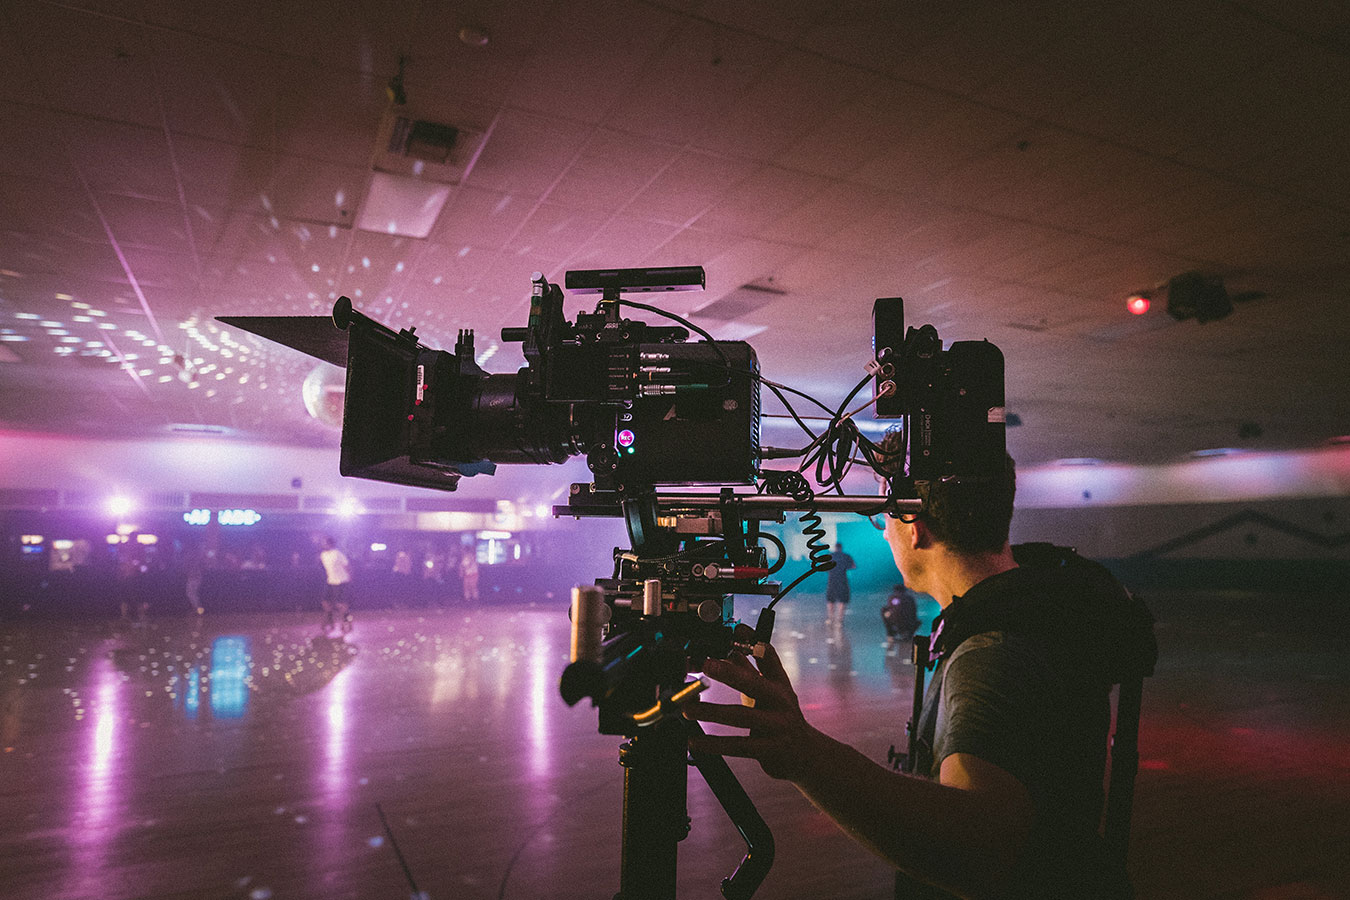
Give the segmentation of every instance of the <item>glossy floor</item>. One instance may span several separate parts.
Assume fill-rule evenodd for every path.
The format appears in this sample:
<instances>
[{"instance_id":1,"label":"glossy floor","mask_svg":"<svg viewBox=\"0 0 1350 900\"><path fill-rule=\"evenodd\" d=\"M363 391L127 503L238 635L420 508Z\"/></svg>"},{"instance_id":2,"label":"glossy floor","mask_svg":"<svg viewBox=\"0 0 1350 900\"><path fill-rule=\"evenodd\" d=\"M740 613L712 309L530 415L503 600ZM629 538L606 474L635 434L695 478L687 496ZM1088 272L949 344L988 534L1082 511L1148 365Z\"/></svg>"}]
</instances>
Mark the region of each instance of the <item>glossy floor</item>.
<instances>
[{"instance_id":1,"label":"glossy floor","mask_svg":"<svg viewBox=\"0 0 1350 900\"><path fill-rule=\"evenodd\" d=\"M616 738L598 735L594 710L562 704L556 687L569 642L565 610L542 607L363 612L344 640L319 639L316 616L190 617L131 624L0 623L0 896L7 898L402 898L417 888L432 898L607 898L617 890L622 779ZM1153 598L1164 659L1147 687L1131 866L1142 898L1350 898L1350 666L1346 660L1346 601L1313 605L1269 597L1192 594ZM913 672L899 656L887 654L874 604L855 603L843 633L832 638L810 598L780 615L777 639L812 721L879 760L903 736ZM738 761L733 766L775 834L778 859L757 898L881 898L891 896L888 868L854 845L791 788ZM744 847L704 784L691 776L688 799L693 831L680 848L679 896L714 898Z\"/></svg>"}]
</instances>

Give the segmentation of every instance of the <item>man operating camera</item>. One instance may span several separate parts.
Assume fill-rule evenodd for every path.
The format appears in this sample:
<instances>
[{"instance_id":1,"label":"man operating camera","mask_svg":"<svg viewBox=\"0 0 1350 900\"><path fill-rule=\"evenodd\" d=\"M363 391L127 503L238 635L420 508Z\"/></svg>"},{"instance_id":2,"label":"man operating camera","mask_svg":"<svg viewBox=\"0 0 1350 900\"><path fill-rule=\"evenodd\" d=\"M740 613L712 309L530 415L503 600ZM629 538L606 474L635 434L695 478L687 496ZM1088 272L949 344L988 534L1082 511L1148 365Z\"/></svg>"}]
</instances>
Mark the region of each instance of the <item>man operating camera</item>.
<instances>
[{"instance_id":1,"label":"man operating camera","mask_svg":"<svg viewBox=\"0 0 1350 900\"><path fill-rule=\"evenodd\" d=\"M934 598L944 610L934 625L933 654L938 661L920 723L914 776L895 772L807 723L780 658L771 646L756 663L739 654L705 663L704 674L741 692L749 702L741 705L695 703L684 713L690 718L749 730L746 734L697 736L691 740L691 750L756 759L768 775L791 781L850 836L898 868L914 885L908 897L1111 898L1131 896L1122 865L1109 863L1099 831L1113 672L1104 660L1116 653L1111 624L1098 613L1115 599L1104 596L1121 588L1095 566L1019 565L1008 539L1016 483L1011 458L1002 474L982 479L945 479L917 484L923 511L886 519L885 538L907 585Z\"/></svg>"}]
</instances>

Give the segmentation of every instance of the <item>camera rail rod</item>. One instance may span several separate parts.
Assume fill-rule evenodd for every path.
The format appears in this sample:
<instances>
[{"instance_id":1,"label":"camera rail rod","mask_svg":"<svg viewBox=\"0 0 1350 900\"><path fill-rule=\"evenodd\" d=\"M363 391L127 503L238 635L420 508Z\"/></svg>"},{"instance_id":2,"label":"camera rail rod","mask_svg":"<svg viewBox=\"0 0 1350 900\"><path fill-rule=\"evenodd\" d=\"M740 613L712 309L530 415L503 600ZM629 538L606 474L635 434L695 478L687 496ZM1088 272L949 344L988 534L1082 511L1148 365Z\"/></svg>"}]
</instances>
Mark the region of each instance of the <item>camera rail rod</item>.
<instances>
[{"instance_id":1,"label":"camera rail rod","mask_svg":"<svg viewBox=\"0 0 1350 900\"><path fill-rule=\"evenodd\" d=\"M760 494L735 494L730 498L745 510L770 513L814 509L820 512L856 513L870 515L886 512L901 514L916 514L921 511L922 501L918 499L885 498L867 495L817 495L805 503L786 496ZM723 495L704 493L665 493L657 492L654 497L659 511L679 509L718 509L727 500Z\"/></svg>"}]
</instances>

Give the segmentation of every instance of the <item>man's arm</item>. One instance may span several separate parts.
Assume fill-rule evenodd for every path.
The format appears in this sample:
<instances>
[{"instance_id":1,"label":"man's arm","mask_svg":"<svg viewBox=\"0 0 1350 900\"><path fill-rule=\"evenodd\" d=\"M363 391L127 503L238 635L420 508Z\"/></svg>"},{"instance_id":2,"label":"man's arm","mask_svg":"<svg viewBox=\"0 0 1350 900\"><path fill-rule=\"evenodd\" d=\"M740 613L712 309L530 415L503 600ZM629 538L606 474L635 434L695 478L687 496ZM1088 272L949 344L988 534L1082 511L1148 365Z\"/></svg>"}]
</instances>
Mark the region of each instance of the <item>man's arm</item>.
<instances>
[{"instance_id":1,"label":"man's arm","mask_svg":"<svg viewBox=\"0 0 1350 900\"><path fill-rule=\"evenodd\" d=\"M689 718L748 729L747 735L709 735L690 739L693 750L756 759L768 775L791 781L850 836L898 868L959 895L974 898L996 895L1012 871L1033 819L1033 806L1025 786L1005 770L968 753L954 753L941 762L939 783L894 772L808 724L776 652L770 646L758 669L738 653L725 661L707 660L704 673L752 698L754 706L695 703L684 713Z\"/></svg>"}]
</instances>

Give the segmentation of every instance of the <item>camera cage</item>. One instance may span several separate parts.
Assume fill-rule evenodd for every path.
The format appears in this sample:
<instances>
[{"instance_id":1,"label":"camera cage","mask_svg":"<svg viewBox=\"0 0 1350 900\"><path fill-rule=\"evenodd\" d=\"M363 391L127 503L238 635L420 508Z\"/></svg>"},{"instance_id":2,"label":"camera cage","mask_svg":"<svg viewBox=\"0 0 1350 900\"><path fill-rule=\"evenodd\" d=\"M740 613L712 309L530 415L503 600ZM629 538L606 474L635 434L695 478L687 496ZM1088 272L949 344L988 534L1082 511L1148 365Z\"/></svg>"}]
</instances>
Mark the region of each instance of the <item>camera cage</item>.
<instances>
[{"instance_id":1,"label":"camera cage","mask_svg":"<svg viewBox=\"0 0 1350 900\"><path fill-rule=\"evenodd\" d=\"M571 485L567 503L554 507L554 516L624 518L631 547L615 549L613 576L573 592L571 661L562 674L559 691L570 706L588 697L598 710L600 733L628 738L620 751L626 777L620 898L674 897L676 845L690 827L684 800L687 761L699 769L748 845L745 859L721 887L727 898L749 898L772 865L773 836L722 758L687 754L688 724L678 707L708 685L687 675L700 659L756 652L771 639L776 602L806 577L833 567L818 513L918 513L916 483L938 477L980 477L1004 464L1003 358L990 342L961 342L945 350L932 325L904 330L903 300L885 297L874 305L874 353L867 374L816 435L794 411L779 386L763 380L750 344L718 340L677 315L624 298L624 294L703 289L702 267L567 271L568 290L601 295L594 311L565 319L562 290L535 272L527 325L501 329L501 341L520 343L526 365L513 374L488 375L474 361L472 330L460 331L453 353L422 346L413 327L395 332L339 299L327 317L220 317L223 321L347 368L340 466L343 475L453 491L461 478L493 473L497 464L553 464L584 453L594 481ZM803 450L760 450L760 384L768 385L812 439ZM784 547L761 523L783 523L787 512L800 512L811 567L785 589L770 579L786 562ZM874 404L877 417L900 421L901 449L888 457L859 432L852 415ZM844 495L841 480L858 455L890 485L885 497ZM753 628L735 620L733 599L736 594L770 597ZM621 317L621 305L659 313L678 324L654 325ZM802 457L798 470L760 469L760 458ZM851 413L845 408L874 379L873 398ZM814 461L819 496L802 474ZM770 564L765 541L777 544L778 558ZM691 331L705 340L686 344Z\"/></svg>"}]
</instances>

